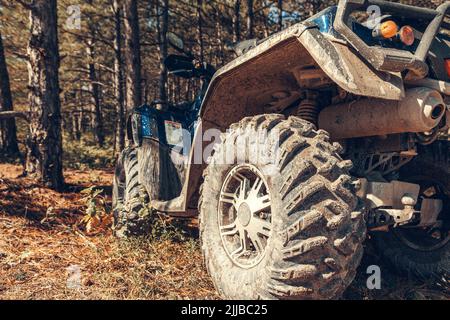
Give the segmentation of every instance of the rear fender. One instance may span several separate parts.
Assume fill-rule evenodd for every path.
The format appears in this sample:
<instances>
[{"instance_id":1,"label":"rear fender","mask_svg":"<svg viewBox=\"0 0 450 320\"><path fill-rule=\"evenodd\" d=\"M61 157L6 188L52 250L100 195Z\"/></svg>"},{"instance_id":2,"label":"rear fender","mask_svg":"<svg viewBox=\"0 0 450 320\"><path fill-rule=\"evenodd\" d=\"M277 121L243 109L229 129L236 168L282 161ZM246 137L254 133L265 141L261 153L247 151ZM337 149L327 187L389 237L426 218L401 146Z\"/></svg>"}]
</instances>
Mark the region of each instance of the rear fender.
<instances>
[{"instance_id":1,"label":"rear fender","mask_svg":"<svg viewBox=\"0 0 450 320\"><path fill-rule=\"evenodd\" d=\"M302 89L296 79L295 73L299 72L303 69L314 66L322 69L326 76L344 90L358 95L395 100L399 100L405 95L401 74L377 71L363 60L354 50L349 48L343 41L322 34L316 27L303 24L297 24L273 36L219 70L212 80L205 97L201 111L201 118L205 121L215 124L217 128L224 130L232 123L237 122L245 116L267 113L263 107L272 101L272 94L281 90L294 91Z\"/></svg>"},{"instance_id":2,"label":"rear fender","mask_svg":"<svg viewBox=\"0 0 450 320\"><path fill-rule=\"evenodd\" d=\"M196 133L196 139L202 136L202 132L212 128L224 131L233 123L240 121L243 117L267 113L264 107L271 101L273 93L281 91L297 91L302 89L296 79L295 72L304 68L315 66L321 68L330 81L335 83L344 90L359 95L395 100L400 100L404 95L404 88L401 75L397 73L382 72L376 70L360 58L356 52L340 40L324 36L316 27L303 24L297 24L273 36L222 68L216 73L208 89L200 112L202 124ZM202 181L202 173L206 165L192 165L194 155L192 151L190 157L191 163L183 190L183 197L188 208L195 208L199 187ZM209 142L199 142L205 147Z\"/></svg>"}]
</instances>

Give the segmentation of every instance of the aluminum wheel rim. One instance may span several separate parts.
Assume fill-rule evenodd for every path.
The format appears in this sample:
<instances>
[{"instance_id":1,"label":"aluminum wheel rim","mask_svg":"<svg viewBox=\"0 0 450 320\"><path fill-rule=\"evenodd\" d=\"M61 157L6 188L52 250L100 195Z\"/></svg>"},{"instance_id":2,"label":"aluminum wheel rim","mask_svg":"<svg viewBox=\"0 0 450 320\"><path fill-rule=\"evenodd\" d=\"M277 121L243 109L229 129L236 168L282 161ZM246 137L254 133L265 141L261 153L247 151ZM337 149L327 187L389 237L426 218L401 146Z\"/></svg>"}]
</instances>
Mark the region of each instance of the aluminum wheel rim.
<instances>
[{"instance_id":1,"label":"aluminum wheel rim","mask_svg":"<svg viewBox=\"0 0 450 320\"><path fill-rule=\"evenodd\" d=\"M272 230L271 203L271 199L268 187L263 175L255 166L248 164L240 164L232 169L227 175L222 186L219 199L218 211L219 231L223 245L229 257L235 264L243 268L250 268L258 264L264 257L268 241Z\"/></svg>"}]
</instances>

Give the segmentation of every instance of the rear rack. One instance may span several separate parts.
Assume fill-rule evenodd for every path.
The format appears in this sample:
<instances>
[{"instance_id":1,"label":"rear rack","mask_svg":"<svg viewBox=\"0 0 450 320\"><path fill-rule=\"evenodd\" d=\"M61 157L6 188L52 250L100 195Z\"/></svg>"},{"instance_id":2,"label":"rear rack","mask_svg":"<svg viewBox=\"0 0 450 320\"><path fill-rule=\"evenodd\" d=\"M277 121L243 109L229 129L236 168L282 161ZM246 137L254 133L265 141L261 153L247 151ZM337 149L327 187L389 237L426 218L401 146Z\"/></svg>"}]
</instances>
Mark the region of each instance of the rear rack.
<instances>
[{"instance_id":1,"label":"rear rack","mask_svg":"<svg viewBox=\"0 0 450 320\"><path fill-rule=\"evenodd\" d=\"M429 50L435 37L443 24L448 28L448 24L444 22L444 18L450 8L450 1L446 1L436 9L418 7L380 0L340 0L337 11L334 27L362 56L378 70L395 72L410 71L407 76L407 79L420 79L426 77L428 73L428 66L425 61ZM414 54L408 51L389 48L373 47L369 46L359 37L353 31L346 23L349 19L350 15L356 10L366 9L373 5L377 6L383 11L397 13L403 17L422 18L430 21Z\"/></svg>"}]
</instances>

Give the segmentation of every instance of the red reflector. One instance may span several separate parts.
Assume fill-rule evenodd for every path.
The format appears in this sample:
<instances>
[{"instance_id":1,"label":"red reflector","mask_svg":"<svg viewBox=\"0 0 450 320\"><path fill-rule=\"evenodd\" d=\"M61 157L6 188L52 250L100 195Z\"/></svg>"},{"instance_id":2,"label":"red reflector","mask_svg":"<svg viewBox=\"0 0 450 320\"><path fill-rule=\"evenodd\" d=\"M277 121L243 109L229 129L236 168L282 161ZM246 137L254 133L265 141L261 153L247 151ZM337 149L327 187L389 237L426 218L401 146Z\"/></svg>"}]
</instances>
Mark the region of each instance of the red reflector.
<instances>
[{"instance_id":1,"label":"red reflector","mask_svg":"<svg viewBox=\"0 0 450 320\"><path fill-rule=\"evenodd\" d=\"M450 77L450 59L446 59L445 62L445 68L448 76Z\"/></svg>"},{"instance_id":2,"label":"red reflector","mask_svg":"<svg viewBox=\"0 0 450 320\"><path fill-rule=\"evenodd\" d=\"M400 29L399 34L400 38L403 43L408 46L411 46L414 42L415 38L413 29L409 26L404 26Z\"/></svg>"}]
</instances>

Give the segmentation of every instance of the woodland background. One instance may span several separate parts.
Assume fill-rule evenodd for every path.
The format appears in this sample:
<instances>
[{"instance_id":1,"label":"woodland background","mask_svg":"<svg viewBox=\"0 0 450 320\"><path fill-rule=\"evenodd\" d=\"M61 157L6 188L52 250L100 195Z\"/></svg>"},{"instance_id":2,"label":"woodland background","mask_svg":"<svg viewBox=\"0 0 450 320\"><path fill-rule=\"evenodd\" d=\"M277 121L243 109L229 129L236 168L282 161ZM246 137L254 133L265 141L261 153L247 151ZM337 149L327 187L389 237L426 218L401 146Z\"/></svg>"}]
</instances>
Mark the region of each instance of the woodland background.
<instances>
[{"instance_id":1,"label":"woodland background","mask_svg":"<svg viewBox=\"0 0 450 320\"><path fill-rule=\"evenodd\" d=\"M263 38L304 19L337 2L310 0L30 0L0 0L0 114L6 111L8 118L0 116L0 299L21 298L218 298L202 264L194 221L176 222L162 221L158 233L147 238L117 243L110 233L110 198L112 173L116 157L124 147L124 121L126 112L136 105L156 99L178 102L193 99L199 89L200 82L168 76L162 62L173 49L168 46L167 33L173 32L184 40L187 48L200 61L209 63L219 68L235 57L230 48L236 43L246 39ZM384 265L368 243L365 257L356 281L344 295L348 299L393 298L448 298L448 292L431 284L414 282L406 277L388 272L383 274L383 290L369 292L365 286L365 267L373 263ZM435 7L443 1L426 1L409 0L400 2L427 7ZM78 268L82 274L80 283L72 288L67 281Z\"/></svg>"},{"instance_id":2,"label":"woodland background","mask_svg":"<svg viewBox=\"0 0 450 320\"><path fill-rule=\"evenodd\" d=\"M77 166L85 161L100 164L111 164L124 145L124 118L127 110L141 103L157 99L175 102L193 99L199 89L198 80L186 80L169 76L162 63L170 51L167 41L167 32L173 32L184 40L188 51L193 52L197 60L221 67L235 57L229 47L241 40L266 37L297 22L301 21L336 2L327 0L147 0L0 0L0 33L3 44L0 49L0 80L3 88L0 92L0 111L16 110L28 112L30 125L23 121L16 121L19 129L16 140L15 127L12 119L0 121L0 156L17 159L19 146L22 161L27 160L26 171L30 174L36 174L43 182L56 189L62 189L61 172L63 167L58 157L65 159L65 167ZM38 83L37 74L57 74L59 64L59 81L47 86ZM434 7L443 1L433 0L423 1L412 0L401 2L428 7ZM53 63L40 62L36 55L59 51ZM44 99L38 99L38 92L55 90L54 86L59 86L59 95L48 96ZM60 111L61 117L57 116L48 124L40 125L36 122L44 122ZM61 126L64 143L60 146L58 130ZM41 18L47 25L42 28L38 25ZM35 147L46 143L49 147ZM45 44L54 41L53 46Z\"/></svg>"}]
</instances>

